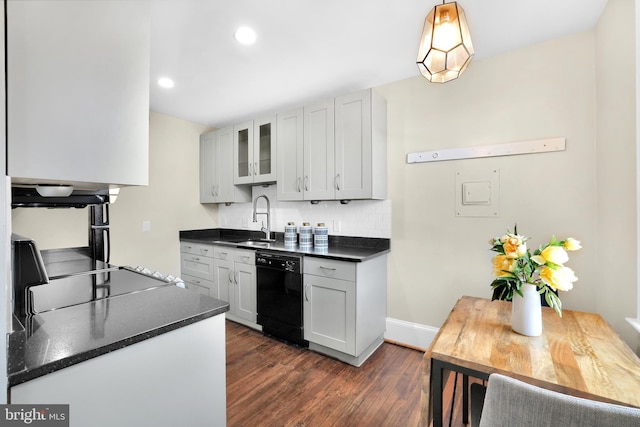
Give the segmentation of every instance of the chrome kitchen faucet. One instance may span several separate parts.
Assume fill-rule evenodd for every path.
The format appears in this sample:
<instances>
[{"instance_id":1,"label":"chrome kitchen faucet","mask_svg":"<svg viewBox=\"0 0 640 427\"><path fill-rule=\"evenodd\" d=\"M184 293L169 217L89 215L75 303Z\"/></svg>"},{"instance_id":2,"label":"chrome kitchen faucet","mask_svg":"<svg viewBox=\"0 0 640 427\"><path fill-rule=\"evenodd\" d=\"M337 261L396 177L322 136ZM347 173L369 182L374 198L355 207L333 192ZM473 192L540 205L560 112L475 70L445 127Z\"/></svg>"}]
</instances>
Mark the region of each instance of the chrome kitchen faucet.
<instances>
[{"instance_id":1,"label":"chrome kitchen faucet","mask_svg":"<svg viewBox=\"0 0 640 427\"><path fill-rule=\"evenodd\" d=\"M265 194L263 194L256 197L253 202L253 222L257 222L257 214L267 215L267 227L262 226L261 231L265 233L265 238L262 240L271 241L276 241L273 239L271 239L271 232L270 209L270 202L268 198ZM258 199L263 198L266 200L266 212L257 212L256 208Z\"/></svg>"}]
</instances>

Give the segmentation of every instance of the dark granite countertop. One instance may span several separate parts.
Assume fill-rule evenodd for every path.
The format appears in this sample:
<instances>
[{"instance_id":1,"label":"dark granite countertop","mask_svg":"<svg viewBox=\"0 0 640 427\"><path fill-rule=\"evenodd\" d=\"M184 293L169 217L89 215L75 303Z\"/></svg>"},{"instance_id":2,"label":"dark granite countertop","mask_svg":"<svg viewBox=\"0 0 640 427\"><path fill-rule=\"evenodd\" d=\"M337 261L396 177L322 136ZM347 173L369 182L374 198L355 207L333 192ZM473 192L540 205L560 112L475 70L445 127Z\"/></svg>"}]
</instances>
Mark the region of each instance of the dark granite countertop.
<instances>
[{"instance_id":1,"label":"dark granite countertop","mask_svg":"<svg viewBox=\"0 0 640 427\"><path fill-rule=\"evenodd\" d=\"M9 337L8 360L8 383L12 386L153 337L228 311L228 303L172 285L154 287L159 280L149 277L151 288L117 295L42 313L14 322L14 330Z\"/></svg>"},{"instance_id":2,"label":"dark granite countertop","mask_svg":"<svg viewBox=\"0 0 640 427\"><path fill-rule=\"evenodd\" d=\"M329 235L329 244L327 249L319 250L314 248L308 249L303 249L296 245L295 247L285 246L284 241L284 234L280 232L272 232L276 242L271 242L266 246L257 246L255 242L259 243L264 236L262 232L243 230L218 228L210 229L179 231L179 240L197 243L220 245L227 245L240 248L247 248L257 250L270 250L282 252L293 253L309 256L356 262L361 262L390 252L390 239L342 236ZM244 242L251 240L249 244Z\"/></svg>"}]
</instances>

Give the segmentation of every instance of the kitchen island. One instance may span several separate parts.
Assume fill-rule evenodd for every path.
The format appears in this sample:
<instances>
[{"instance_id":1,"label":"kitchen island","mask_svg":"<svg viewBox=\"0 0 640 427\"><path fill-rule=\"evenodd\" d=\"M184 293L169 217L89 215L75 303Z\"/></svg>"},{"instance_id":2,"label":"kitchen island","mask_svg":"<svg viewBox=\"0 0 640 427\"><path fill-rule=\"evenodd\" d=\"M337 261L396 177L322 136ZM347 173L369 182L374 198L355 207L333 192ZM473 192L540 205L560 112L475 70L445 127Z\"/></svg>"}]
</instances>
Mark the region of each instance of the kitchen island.
<instances>
[{"instance_id":1,"label":"kitchen island","mask_svg":"<svg viewBox=\"0 0 640 427\"><path fill-rule=\"evenodd\" d=\"M225 330L224 314L229 308L228 303L158 281L157 286L40 313L14 322L14 331L9 335L8 372L10 403L70 404L70 426L194 426L226 424Z\"/></svg>"}]
</instances>

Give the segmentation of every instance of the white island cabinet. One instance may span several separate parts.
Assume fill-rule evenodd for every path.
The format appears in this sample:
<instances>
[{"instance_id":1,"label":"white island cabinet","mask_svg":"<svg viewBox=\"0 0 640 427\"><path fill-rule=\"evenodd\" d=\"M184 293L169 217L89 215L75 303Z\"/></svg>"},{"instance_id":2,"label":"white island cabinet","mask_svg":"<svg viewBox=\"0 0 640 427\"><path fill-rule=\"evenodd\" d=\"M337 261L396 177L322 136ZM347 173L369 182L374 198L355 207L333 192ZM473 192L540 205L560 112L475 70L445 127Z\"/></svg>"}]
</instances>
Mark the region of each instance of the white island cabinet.
<instances>
[{"instance_id":1,"label":"white island cabinet","mask_svg":"<svg viewBox=\"0 0 640 427\"><path fill-rule=\"evenodd\" d=\"M14 183L52 182L83 183L85 187L103 187L107 185L148 185L150 14L149 1L63 1L6 1L7 15L7 133L8 172Z\"/></svg>"},{"instance_id":2,"label":"white island cabinet","mask_svg":"<svg viewBox=\"0 0 640 427\"><path fill-rule=\"evenodd\" d=\"M304 257L304 338L309 341L310 349L333 357L359 367L383 342L386 325L386 255L382 255L360 262L341 261L324 258Z\"/></svg>"},{"instance_id":3,"label":"white island cabinet","mask_svg":"<svg viewBox=\"0 0 640 427\"><path fill-rule=\"evenodd\" d=\"M186 326L56 371L12 387L10 393L12 404L69 404L70 427L176 427L226 426L226 382L225 319L223 313Z\"/></svg>"}]
</instances>

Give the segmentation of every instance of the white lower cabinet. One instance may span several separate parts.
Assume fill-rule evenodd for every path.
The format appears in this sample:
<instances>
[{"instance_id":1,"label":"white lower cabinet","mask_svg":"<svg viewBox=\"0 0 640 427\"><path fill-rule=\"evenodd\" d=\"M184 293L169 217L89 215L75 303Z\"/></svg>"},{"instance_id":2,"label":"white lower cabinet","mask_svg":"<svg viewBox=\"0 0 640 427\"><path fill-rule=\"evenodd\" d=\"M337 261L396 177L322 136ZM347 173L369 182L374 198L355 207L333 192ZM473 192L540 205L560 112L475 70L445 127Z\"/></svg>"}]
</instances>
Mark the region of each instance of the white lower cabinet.
<instances>
[{"instance_id":1,"label":"white lower cabinet","mask_svg":"<svg viewBox=\"0 0 640 427\"><path fill-rule=\"evenodd\" d=\"M310 342L309 349L326 354L358 367L382 344L386 325L386 254L363 262L351 262L311 257L304 257L304 338Z\"/></svg>"},{"instance_id":2,"label":"white lower cabinet","mask_svg":"<svg viewBox=\"0 0 640 427\"><path fill-rule=\"evenodd\" d=\"M188 242L181 242L181 277L185 284L186 288L205 295L220 299L220 293L218 283L214 279L214 263L213 254L214 246Z\"/></svg>"},{"instance_id":3,"label":"white lower cabinet","mask_svg":"<svg viewBox=\"0 0 640 427\"><path fill-rule=\"evenodd\" d=\"M213 281L205 280L200 278L194 277L184 274L182 274L181 277L184 282L186 288L201 294L209 296L213 296L211 290L216 288L216 287Z\"/></svg>"},{"instance_id":4,"label":"white lower cabinet","mask_svg":"<svg viewBox=\"0 0 640 427\"><path fill-rule=\"evenodd\" d=\"M387 255L381 255L362 262L343 261L305 255L303 263L303 298L304 338L308 341L310 349L359 367L383 342L386 325L387 289ZM257 324L257 277L254 250L181 242L181 273L187 288L228 302L230 306L225 318L261 331L261 326Z\"/></svg>"},{"instance_id":5,"label":"white lower cabinet","mask_svg":"<svg viewBox=\"0 0 640 427\"><path fill-rule=\"evenodd\" d=\"M355 282L310 275L305 275L305 304L304 308L305 326L305 339L318 344L355 356L355 299L356 289Z\"/></svg>"},{"instance_id":6,"label":"white lower cabinet","mask_svg":"<svg viewBox=\"0 0 640 427\"><path fill-rule=\"evenodd\" d=\"M247 250L214 246L214 260L213 264L214 280L218 285L220 290L220 299L229 302L231 308L226 314L227 318L255 329L261 329L257 324L256 278L255 251Z\"/></svg>"}]
</instances>

